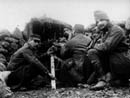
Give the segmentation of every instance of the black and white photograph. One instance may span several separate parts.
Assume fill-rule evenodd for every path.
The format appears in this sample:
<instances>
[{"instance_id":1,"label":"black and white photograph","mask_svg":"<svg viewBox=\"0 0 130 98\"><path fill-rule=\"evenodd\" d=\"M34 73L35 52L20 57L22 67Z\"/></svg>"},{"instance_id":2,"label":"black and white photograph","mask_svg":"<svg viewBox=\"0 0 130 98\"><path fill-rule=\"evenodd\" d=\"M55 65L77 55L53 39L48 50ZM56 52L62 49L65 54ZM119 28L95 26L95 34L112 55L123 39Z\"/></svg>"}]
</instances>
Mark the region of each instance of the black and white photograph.
<instances>
[{"instance_id":1,"label":"black and white photograph","mask_svg":"<svg viewBox=\"0 0 130 98\"><path fill-rule=\"evenodd\" d=\"M130 10L130 0L0 0L0 98L130 98Z\"/></svg>"}]
</instances>

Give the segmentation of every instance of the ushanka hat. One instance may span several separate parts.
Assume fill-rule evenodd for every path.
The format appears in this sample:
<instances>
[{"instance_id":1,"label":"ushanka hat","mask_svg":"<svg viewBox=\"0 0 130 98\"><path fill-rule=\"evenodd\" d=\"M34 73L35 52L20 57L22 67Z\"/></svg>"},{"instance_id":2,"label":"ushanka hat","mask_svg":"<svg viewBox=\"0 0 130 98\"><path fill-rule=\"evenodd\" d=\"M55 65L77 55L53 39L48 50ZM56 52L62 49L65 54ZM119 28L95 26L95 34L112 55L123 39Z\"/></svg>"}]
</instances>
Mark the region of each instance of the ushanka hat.
<instances>
[{"instance_id":1,"label":"ushanka hat","mask_svg":"<svg viewBox=\"0 0 130 98\"><path fill-rule=\"evenodd\" d=\"M96 21L105 20L109 20L109 19L108 15L104 12L99 10L95 11L94 12L94 17Z\"/></svg>"},{"instance_id":2,"label":"ushanka hat","mask_svg":"<svg viewBox=\"0 0 130 98\"><path fill-rule=\"evenodd\" d=\"M73 28L75 33L84 33L84 25L80 24L75 24L74 28Z\"/></svg>"}]
</instances>

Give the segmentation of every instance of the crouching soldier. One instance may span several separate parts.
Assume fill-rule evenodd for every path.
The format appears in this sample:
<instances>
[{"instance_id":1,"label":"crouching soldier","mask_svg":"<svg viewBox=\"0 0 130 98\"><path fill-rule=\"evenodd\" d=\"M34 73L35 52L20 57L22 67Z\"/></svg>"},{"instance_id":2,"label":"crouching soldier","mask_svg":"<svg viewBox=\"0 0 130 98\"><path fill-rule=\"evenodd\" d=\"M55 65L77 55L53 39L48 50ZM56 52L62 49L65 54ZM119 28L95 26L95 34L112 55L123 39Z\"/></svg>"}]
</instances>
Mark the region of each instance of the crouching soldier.
<instances>
[{"instance_id":1,"label":"crouching soldier","mask_svg":"<svg viewBox=\"0 0 130 98\"><path fill-rule=\"evenodd\" d=\"M113 79L111 80L115 80L118 79L122 81L128 81L128 79L130 75L130 62L129 58L126 57L129 55L126 55L128 50L128 46L125 42L125 34L123 30L119 26L115 25L110 22L109 18L105 12L101 11L95 11L94 14L97 26L99 30L103 32L102 35L101 40L102 40L100 44L96 44L92 50L91 48L88 52L88 56L92 63L95 68L95 72L99 75L97 84L91 87L92 90L96 90L104 88L106 85L106 76L107 72L111 72L112 74Z\"/></svg>"},{"instance_id":2,"label":"crouching soldier","mask_svg":"<svg viewBox=\"0 0 130 98\"><path fill-rule=\"evenodd\" d=\"M62 46L61 51L61 56L64 61L64 62L61 67L60 79L63 83L70 84L72 86L76 86L78 82L79 83L85 82L85 77L88 77L84 75L87 74L88 71L87 71L85 67L86 67L85 60L87 63L86 56L86 51L87 47L89 44L91 40L89 36L88 38L84 33L84 26L80 24L76 24L74 27L74 37L66 42L64 46Z\"/></svg>"},{"instance_id":3,"label":"crouching soldier","mask_svg":"<svg viewBox=\"0 0 130 98\"><path fill-rule=\"evenodd\" d=\"M25 87L27 88L30 84L31 80L38 75L40 75L44 77L46 74L50 79L54 79L53 75L49 72L47 68L39 61L37 57L37 52L36 54L38 47L39 44L40 46L40 37L37 35L32 35L29 39L27 43L23 44L25 45L19 49L12 55L7 67L7 70L11 71L11 73L8 77L7 85L11 87L11 89L15 90L20 88L21 87Z\"/></svg>"}]
</instances>

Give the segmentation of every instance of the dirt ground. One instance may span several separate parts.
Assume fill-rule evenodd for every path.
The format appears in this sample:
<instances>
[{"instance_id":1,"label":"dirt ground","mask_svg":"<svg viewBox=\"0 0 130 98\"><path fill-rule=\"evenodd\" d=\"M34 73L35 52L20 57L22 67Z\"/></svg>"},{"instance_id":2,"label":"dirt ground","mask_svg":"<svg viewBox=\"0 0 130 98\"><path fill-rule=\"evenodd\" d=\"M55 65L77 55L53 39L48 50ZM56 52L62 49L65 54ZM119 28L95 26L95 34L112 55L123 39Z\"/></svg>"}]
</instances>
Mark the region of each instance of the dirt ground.
<instances>
[{"instance_id":1,"label":"dirt ground","mask_svg":"<svg viewBox=\"0 0 130 98\"><path fill-rule=\"evenodd\" d=\"M103 90L96 91L92 91L87 88L74 88L70 87L72 88L59 88L55 90L51 90L50 88L44 88L36 90L26 91L24 91L14 92L14 94L12 98L130 98L130 89L129 87L125 88L127 87L123 88L111 88L113 87L106 88Z\"/></svg>"}]
</instances>

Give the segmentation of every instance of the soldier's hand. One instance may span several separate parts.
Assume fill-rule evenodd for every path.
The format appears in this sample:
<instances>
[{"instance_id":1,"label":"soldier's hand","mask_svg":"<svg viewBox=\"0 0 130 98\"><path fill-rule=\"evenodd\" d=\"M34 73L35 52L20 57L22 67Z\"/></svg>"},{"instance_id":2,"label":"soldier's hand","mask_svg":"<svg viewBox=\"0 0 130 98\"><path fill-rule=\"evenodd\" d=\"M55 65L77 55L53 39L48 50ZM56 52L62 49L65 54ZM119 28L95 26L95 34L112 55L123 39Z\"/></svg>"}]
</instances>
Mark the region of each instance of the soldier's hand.
<instances>
[{"instance_id":1,"label":"soldier's hand","mask_svg":"<svg viewBox=\"0 0 130 98\"><path fill-rule=\"evenodd\" d=\"M47 53L48 55L53 54L57 51L57 47L53 46L51 47L47 50Z\"/></svg>"},{"instance_id":2,"label":"soldier's hand","mask_svg":"<svg viewBox=\"0 0 130 98\"><path fill-rule=\"evenodd\" d=\"M105 48L104 43L99 43L101 44L97 44L93 47L96 48L94 49L101 50Z\"/></svg>"},{"instance_id":3,"label":"soldier's hand","mask_svg":"<svg viewBox=\"0 0 130 98\"><path fill-rule=\"evenodd\" d=\"M53 43L54 46L58 48L60 48L65 44L63 43Z\"/></svg>"},{"instance_id":4,"label":"soldier's hand","mask_svg":"<svg viewBox=\"0 0 130 98\"><path fill-rule=\"evenodd\" d=\"M55 78L51 73L48 73L48 76L51 78L49 79L56 80L56 76Z\"/></svg>"}]
</instances>

